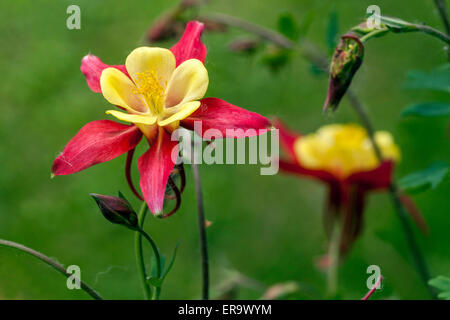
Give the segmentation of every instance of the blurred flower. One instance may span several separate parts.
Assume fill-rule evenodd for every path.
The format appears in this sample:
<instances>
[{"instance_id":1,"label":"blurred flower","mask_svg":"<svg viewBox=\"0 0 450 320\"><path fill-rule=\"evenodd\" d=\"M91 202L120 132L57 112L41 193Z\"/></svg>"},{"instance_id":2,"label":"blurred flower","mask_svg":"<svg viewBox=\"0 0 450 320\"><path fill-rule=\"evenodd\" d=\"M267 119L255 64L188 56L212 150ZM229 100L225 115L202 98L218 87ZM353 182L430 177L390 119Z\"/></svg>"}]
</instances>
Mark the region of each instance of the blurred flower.
<instances>
[{"instance_id":1,"label":"blurred flower","mask_svg":"<svg viewBox=\"0 0 450 320\"><path fill-rule=\"evenodd\" d=\"M171 154L178 152L178 141L171 141L171 133L180 126L193 130L194 121L202 121L203 132L197 132L202 136L204 131L211 128L221 131L227 137L226 129L250 128L259 129L266 129L271 124L265 117L230 104L218 98L203 98L206 92L209 80L207 71L203 64L206 54L206 48L200 38L204 28L202 23L193 21L188 24L181 40L170 49L150 47L141 47L134 50L128 56L124 65L108 66L95 56L89 55L82 59L81 70L86 77L89 87L95 92L102 93L106 100L121 110L109 110L105 112L132 125L126 125L108 120L93 121L84 126L67 145L53 163L52 175L66 175L80 171L98 163L108 161L134 149L144 135L151 147L138 159L138 167L140 174L140 188L151 212L158 215L162 212L166 186L174 166Z\"/></svg>"},{"instance_id":2,"label":"blurred flower","mask_svg":"<svg viewBox=\"0 0 450 320\"><path fill-rule=\"evenodd\" d=\"M343 36L342 36L340 41L334 52L330 67L330 77L328 93L323 109L324 113L330 106L335 110L338 106L341 100L351 83L355 74L362 63L364 54L364 46L357 36L348 34Z\"/></svg>"},{"instance_id":3,"label":"blurred flower","mask_svg":"<svg viewBox=\"0 0 450 320\"><path fill-rule=\"evenodd\" d=\"M334 227L335 223L339 223L342 234L340 248L342 253L347 252L360 232L362 224L362 215L364 210L366 195L370 191L387 189L390 185L393 168L393 162L400 160L400 152L390 133L383 131L376 132L375 139L379 146L385 161L379 164L365 129L355 124L336 124L323 126L315 133L302 136L285 128L279 121L275 125L280 131L280 142L288 158L280 160L280 169L289 173L297 174L324 182L328 187L328 206L324 219L326 231L329 237Z\"/></svg>"}]
</instances>

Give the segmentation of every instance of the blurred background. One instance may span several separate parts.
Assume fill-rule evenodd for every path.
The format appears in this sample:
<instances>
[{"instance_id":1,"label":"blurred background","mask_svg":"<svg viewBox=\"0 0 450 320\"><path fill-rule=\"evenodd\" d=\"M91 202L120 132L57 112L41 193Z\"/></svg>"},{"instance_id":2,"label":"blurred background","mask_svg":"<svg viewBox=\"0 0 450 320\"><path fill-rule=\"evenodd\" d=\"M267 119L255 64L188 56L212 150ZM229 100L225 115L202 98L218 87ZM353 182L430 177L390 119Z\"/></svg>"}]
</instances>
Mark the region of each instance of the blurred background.
<instances>
[{"instance_id":1,"label":"blurred background","mask_svg":"<svg viewBox=\"0 0 450 320\"><path fill-rule=\"evenodd\" d=\"M52 161L75 133L88 121L109 118L104 113L108 105L102 96L90 91L79 69L81 58L91 52L109 64L122 64L130 51L144 44L148 27L162 14L177 4L177 0L107 1L76 1L81 9L81 30L66 29L66 9L73 1L32 1L18 0L0 2L0 69L3 75L0 87L1 104L0 121L0 238L16 241L40 251L67 265L75 264L81 266L81 277L109 299L141 299L142 293L134 256L134 234L125 228L111 224L104 219L88 193L116 194L119 189L138 207L138 203L128 189L124 175L125 156L74 175L49 178ZM322 224L326 195L326 187L316 182L285 175L261 176L257 165L201 165L200 169L202 177L206 216L213 224L207 229L209 247L213 296L221 293L220 288L245 277L235 298L259 298L269 286L290 281L299 282L301 291L289 297L303 299L325 297L326 276L317 266L317 259L326 252L326 240ZM437 161L449 161L448 134L448 118L429 118L401 117L401 111L409 105L421 101L448 100L448 93L403 88L409 70L430 71L444 64L446 57L438 40L421 33L399 35L393 34L368 42L364 63L352 86L367 106L376 128L392 132L402 152L402 160L395 173L398 178L425 168ZM262 51L249 55L231 53L226 44L245 33L234 28L226 32L206 33L202 38L208 49L206 63L211 78L207 96L218 97L266 116L282 118L293 130L308 133L325 124L359 122L345 98L336 114L322 116L321 111L329 80L299 55L292 55L287 65L275 72L268 67ZM370 195L367 206L364 230L339 272L339 298L359 300L366 292L367 267L373 264L381 266L385 286L373 297L377 299L425 299L429 296L413 266L403 232L386 193ZM361 0L329 1L307 0L215 0L200 8L202 13L219 12L237 16L276 30L279 15L289 11L299 22L311 21L305 36L331 55L330 32L342 34L361 22L371 1ZM176 262L164 285L161 297L165 299L200 299L201 282L200 257L195 196L190 166L186 166L188 180L181 208L173 217L161 220L149 217L146 227L164 253L170 255L177 241L181 241ZM16 250L0 247L0 299L89 299L82 290L68 290L64 278L46 265ZM429 224L430 232L426 237L414 228L433 275L450 274L449 185L448 180L435 189L412 196ZM416 22L423 22L442 30L442 24L432 1L376 1L383 13ZM176 41L171 40L157 45L169 47ZM145 150L142 142L138 154ZM134 167L135 182L139 178Z\"/></svg>"}]
</instances>

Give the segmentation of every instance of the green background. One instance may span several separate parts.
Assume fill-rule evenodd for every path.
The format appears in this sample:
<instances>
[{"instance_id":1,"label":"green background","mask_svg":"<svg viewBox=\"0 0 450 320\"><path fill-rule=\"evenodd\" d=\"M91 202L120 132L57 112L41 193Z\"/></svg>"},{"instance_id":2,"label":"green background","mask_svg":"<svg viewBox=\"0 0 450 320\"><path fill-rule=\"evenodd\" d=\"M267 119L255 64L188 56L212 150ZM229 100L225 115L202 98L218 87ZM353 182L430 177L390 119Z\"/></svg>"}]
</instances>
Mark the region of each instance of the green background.
<instances>
[{"instance_id":1,"label":"green background","mask_svg":"<svg viewBox=\"0 0 450 320\"><path fill-rule=\"evenodd\" d=\"M138 206L126 184L123 171L125 156L74 175L50 179L50 169L53 160L73 135L87 122L108 117L104 113L108 105L102 96L90 91L79 69L81 57L91 52L111 64L121 64L132 49L143 44L143 38L148 27L161 13L175 5L177 1L29 1L1 1L0 8L0 69L2 73L0 88L0 238L16 241L41 251L66 265L80 265L82 278L109 299L141 299L142 295L134 258L134 234L127 229L108 223L99 213L88 193L114 194L120 189ZM213 222L208 231L212 286L215 292L220 284L229 280L229 269L256 280L258 285L240 289L238 298L259 298L266 287L282 282L298 280L306 289L295 298L323 298L325 293L326 275L314 265L327 247L321 219L327 191L320 183L285 175L261 176L257 165L202 165L201 172L207 219ZM400 117L401 110L411 103L447 99L446 95L423 90L403 90L406 71L413 69L429 71L445 62L442 42L422 34L391 35L368 42L364 63L352 86L366 104L377 129L391 130L402 151L402 160L396 171L397 178L441 160L450 161L448 145L448 118L423 119ZM299 132L310 132L325 124L358 121L345 99L337 113L322 117L321 109L326 93L328 78L312 73L310 64L295 54L287 67L274 74L261 63L260 56L237 55L228 51L226 44L242 33L232 29L229 33L209 33L202 38L208 49L206 64L211 79L207 95L218 97L266 116L278 116ZM413 299L429 297L413 266L400 224L385 193L370 195L365 217L365 229L340 271L339 298L358 299L366 293L366 268L371 264L379 265L385 278L383 289L373 298ZM177 241L181 240L178 257L162 291L162 299L200 298L200 257L194 189L190 167L186 166L188 182L181 209L169 219L148 219L147 229L165 253L171 253ZM326 50L326 31L331 11L337 12L341 34L360 22L372 1L352 0L338 1L296 0L211 1L202 11L233 14L274 29L279 15L287 10L300 20L313 9L317 14L306 36ZM80 299L89 298L80 290L67 290L64 278L42 263L18 251L0 247L0 299ZM430 235L424 236L415 230L433 275L448 274L450 269L448 181L436 189L414 196L430 227ZM383 13L442 28L432 1L403 1L376 1ZM81 7L81 30L68 30L66 8L75 2ZM143 142L137 153L143 153Z\"/></svg>"}]
</instances>

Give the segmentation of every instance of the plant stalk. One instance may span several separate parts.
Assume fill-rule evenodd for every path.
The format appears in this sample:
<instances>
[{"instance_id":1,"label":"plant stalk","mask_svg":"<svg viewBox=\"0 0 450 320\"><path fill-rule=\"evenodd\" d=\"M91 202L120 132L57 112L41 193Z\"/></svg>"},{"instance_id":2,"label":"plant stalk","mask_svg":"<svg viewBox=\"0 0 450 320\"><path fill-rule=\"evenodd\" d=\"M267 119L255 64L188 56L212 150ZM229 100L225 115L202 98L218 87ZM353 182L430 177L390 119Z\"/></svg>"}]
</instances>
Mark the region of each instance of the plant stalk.
<instances>
[{"instance_id":1,"label":"plant stalk","mask_svg":"<svg viewBox=\"0 0 450 320\"><path fill-rule=\"evenodd\" d=\"M139 229L138 232L143 236L144 236L151 246L155 257L156 267L156 277L159 278L161 277L161 259L160 254L158 248L153 240L148 233L146 233L143 229ZM161 291L161 287L157 286L155 290L155 292L153 296L153 300L159 300L160 293Z\"/></svg>"},{"instance_id":2,"label":"plant stalk","mask_svg":"<svg viewBox=\"0 0 450 320\"><path fill-rule=\"evenodd\" d=\"M448 17L447 8L446 4L444 0L434 0L435 5L437 8L442 21L446 31L447 36L448 35L450 35L450 23Z\"/></svg>"},{"instance_id":3,"label":"plant stalk","mask_svg":"<svg viewBox=\"0 0 450 320\"><path fill-rule=\"evenodd\" d=\"M448 35L450 35L450 23L448 17L447 8L446 4L444 0L434 0L435 6L436 6L440 16L443 24L445 28L447 36ZM448 61L450 61L450 48L448 44L446 47Z\"/></svg>"},{"instance_id":4,"label":"plant stalk","mask_svg":"<svg viewBox=\"0 0 450 320\"><path fill-rule=\"evenodd\" d=\"M150 300L152 296L151 288L147 281L147 275L143 253L142 242L142 235L139 231L135 231L135 247L136 261L141 281L144 293L144 297L146 300ZM147 205L145 201L142 204L138 214L138 220L139 228L143 229L147 209Z\"/></svg>"},{"instance_id":5,"label":"plant stalk","mask_svg":"<svg viewBox=\"0 0 450 320\"><path fill-rule=\"evenodd\" d=\"M21 251L29 254L35 257L49 265L62 274L67 277L74 276L67 272L63 265L58 263L47 256L35 250L18 243L11 241L0 239L0 245L17 249ZM79 278L80 283L80 287L95 300L103 300L103 298L92 288L80 279Z\"/></svg>"},{"instance_id":6,"label":"plant stalk","mask_svg":"<svg viewBox=\"0 0 450 320\"><path fill-rule=\"evenodd\" d=\"M332 233L330 238L329 249L328 253L329 265L327 271L327 286L328 296L333 299L336 295L338 286L338 273L340 256L341 230L340 226L334 225Z\"/></svg>"},{"instance_id":7,"label":"plant stalk","mask_svg":"<svg viewBox=\"0 0 450 320\"><path fill-rule=\"evenodd\" d=\"M206 225L204 210L202 190L200 176L198 166L193 160L192 162L192 167L195 184L196 195L197 199L198 223L199 228L201 249L202 265L202 300L209 300L209 266L207 246Z\"/></svg>"},{"instance_id":8,"label":"plant stalk","mask_svg":"<svg viewBox=\"0 0 450 320\"><path fill-rule=\"evenodd\" d=\"M408 218L408 214L399 197L398 188L394 181L390 183L389 190L390 196L396 213L401 223L417 269L422 279L433 298L436 299L436 294L428 284L430 278L430 274L427 265L416 240ZM377 158L380 163L383 161L381 151L375 140L374 135L375 134L374 129L369 117L364 108L353 92L349 91L347 95L350 100L353 107L359 116L368 133L369 137Z\"/></svg>"}]
</instances>

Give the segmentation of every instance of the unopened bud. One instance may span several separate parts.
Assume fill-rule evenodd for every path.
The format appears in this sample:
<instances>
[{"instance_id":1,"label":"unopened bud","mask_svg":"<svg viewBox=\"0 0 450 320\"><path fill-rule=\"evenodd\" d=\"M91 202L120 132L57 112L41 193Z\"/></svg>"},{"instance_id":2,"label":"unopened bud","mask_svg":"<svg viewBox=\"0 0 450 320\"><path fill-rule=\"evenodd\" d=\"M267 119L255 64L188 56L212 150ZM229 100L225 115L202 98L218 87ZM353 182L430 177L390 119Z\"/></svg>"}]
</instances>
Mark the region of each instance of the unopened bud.
<instances>
[{"instance_id":1,"label":"unopened bud","mask_svg":"<svg viewBox=\"0 0 450 320\"><path fill-rule=\"evenodd\" d=\"M101 212L105 218L109 221L113 223L122 225L130 229L135 230L139 229L138 223L138 219L137 215L127 200L123 196L119 197L103 195L92 193L90 195L94 198Z\"/></svg>"},{"instance_id":2,"label":"unopened bud","mask_svg":"<svg viewBox=\"0 0 450 320\"><path fill-rule=\"evenodd\" d=\"M338 106L342 98L350 85L353 78L362 63L364 54L364 46L357 36L348 34L341 37L341 40L335 50L330 67L330 79L328 93L323 109L324 113L330 106L335 110Z\"/></svg>"}]
</instances>

